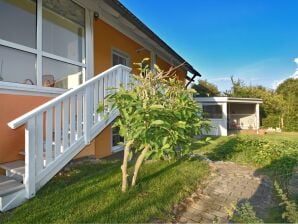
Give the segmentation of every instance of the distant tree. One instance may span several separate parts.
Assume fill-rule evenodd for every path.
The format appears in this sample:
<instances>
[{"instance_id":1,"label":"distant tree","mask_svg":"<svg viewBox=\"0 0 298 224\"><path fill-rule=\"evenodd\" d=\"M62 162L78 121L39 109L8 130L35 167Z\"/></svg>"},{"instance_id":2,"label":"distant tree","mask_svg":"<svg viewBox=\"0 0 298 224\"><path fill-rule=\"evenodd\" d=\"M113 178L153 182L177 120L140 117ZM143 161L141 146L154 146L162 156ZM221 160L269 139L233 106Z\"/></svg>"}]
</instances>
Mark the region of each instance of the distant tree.
<instances>
[{"instance_id":1,"label":"distant tree","mask_svg":"<svg viewBox=\"0 0 298 224\"><path fill-rule=\"evenodd\" d=\"M276 90L276 93L282 96L284 101L285 101L284 114L284 120L285 124L284 125L288 131L298 131L298 121L297 123L298 117L298 79L289 78L279 85Z\"/></svg>"},{"instance_id":2,"label":"distant tree","mask_svg":"<svg viewBox=\"0 0 298 224\"><path fill-rule=\"evenodd\" d=\"M193 83L192 88L196 90L197 93L196 96L203 97L207 97L220 96L220 91L219 91L217 86L216 85L211 83L206 80L198 80L200 81L196 84L194 84Z\"/></svg>"},{"instance_id":3,"label":"distant tree","mask_svg":"<svg viewBox=\"0 0 298 224\"><path fill-rule=\"evenodd\" d=\"M227 96L239 97L248 98L262 98L263 102L260 107L260 114L262 119L267 118L270 120L277 120L278 122L273 124L269 121L268 126L276 126L283 127L283 118L285 113L284 109L285 105L285 102L282 96L274 91L260 85L253 86L251 85L246 85L245 82L239 79L235 79L232 75L231 79L232 85L231 90L226 91L224 94Z\"/></svg>"}]
</instances>

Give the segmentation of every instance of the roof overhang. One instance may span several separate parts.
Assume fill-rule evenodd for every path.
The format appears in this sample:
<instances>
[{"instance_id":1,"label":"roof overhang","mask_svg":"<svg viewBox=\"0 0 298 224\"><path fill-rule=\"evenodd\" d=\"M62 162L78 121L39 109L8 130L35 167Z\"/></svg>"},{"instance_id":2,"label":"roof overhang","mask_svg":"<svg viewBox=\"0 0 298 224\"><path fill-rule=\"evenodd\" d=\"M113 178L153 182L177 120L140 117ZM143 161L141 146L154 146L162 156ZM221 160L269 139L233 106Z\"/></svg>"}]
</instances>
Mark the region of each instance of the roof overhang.
<instances>
[{"instance_id":1,"label":"roof overhang","mask_svg":"<svg viewBox=\"0 0 298 224\"><path fill-rule=\"evenodd\" d=\"M231 97L196 97L194 98L197 102L202 103L235 103L252 104L259 104L263 103L263 100L258 98L249 98Z\"/></svg>"},{"instance_id":2,"label":"roof overhang","mask_svg":"<svg viewBox=\"0 0 298 224\"><path fill-rule=\"evenodd\" d=\"M187 77L187 80L189 80L188 84L195 79L196 76L202 76L198 71L176 52L167 44L159 37L147 26L141 21L121 3L117 0L101 0L101 7L105 10L109 11L118 21L123 24L144 40L144 41L149 42L149 50L153 50L152 47L157 51L161 52L166 54L159 54L159 56L167 55L170 60L170 63L176 66L183 64L184 69L193 74L191 77ZM111 8L114 11L107 9L107 6ZM143 46L147 48L147 46Z\"/></svg>"}]
</instances>

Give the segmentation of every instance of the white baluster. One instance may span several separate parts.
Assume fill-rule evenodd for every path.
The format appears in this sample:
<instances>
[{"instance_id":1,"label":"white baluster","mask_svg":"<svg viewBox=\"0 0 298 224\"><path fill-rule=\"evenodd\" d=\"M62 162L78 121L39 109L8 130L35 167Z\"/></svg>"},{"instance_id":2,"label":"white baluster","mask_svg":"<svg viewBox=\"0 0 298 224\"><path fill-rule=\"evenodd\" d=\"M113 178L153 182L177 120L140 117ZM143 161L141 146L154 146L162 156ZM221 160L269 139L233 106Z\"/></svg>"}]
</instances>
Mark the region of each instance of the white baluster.
<instances>
[{"instance_id":1,"label":"white baluster","mask_svg":"<svg viewBox=\"0 0 298 224\"><path fill-rule=\"evenodd\" d=\"M104 99L104 106L107 107L107 102L106 97L108 94L108 89L107 91L108 85L108 76L105 76L104 79L104 97L103 95ZM106 112L104 112L103 117L105 113Z\"/></svg>"},{"instance_id":2,"label":"white baluster","mask_svg":"<svg viewBox=\"0 0 298 224\"><path fill-rule=\"evenodd\" d=\"M82 135L82 113L83 109L82 100L82 94L80 91L77 96L77 135L79 139Z\"/></svg>"},{"instance_id":3,"label":"white baluster","mask_svg":"<svg viewBox=\"0 0 298 224\"><path fill-rule=\"evenodd\" d=\"M71 96L70 101L70 146L74 143L75 139L75 128L76 112L76 103L75 96Z\"/></svg>"},{"instance_id":4,"label":"white baluster","mask_svg":"<svg viewBox=\"0 0 298 224\"><path fill-rule=\"evenodd\" d=\"M63 135L63 148L62 153L65 152L68 147L69 137L68 138L69 124L69 100L68 98L63 101L63 129L62 127Z\"/></svg>"},{"instance_id":5,"label":"white baluster","mask_svg":"<svg viewBox=\"0 0 298 224\"><path fill-rule=\"evenodd\" d=\"M44 164L44 135L43 137L44 129L44 119L43 112L36 117L36 173L38 174L42 171Z\"/></svg>"},{"instance_id":6,"label":"white baluster","mask_svg":"<svg viewBox=\"0 0 298 224\"><path fill-rule=\"evenodd\" d=\"M93 107L94 119L94 124L98 122L98 116L97 109L99 101L98 99L99 97L99 84L97 80L94 85L94 99L93 103L94 109Z\"/></svg>"},{"instance_id":7,"label":"white baluster","mask_svg":"<svg viewBox=\"0 0 298 224\"><path fill-rule=\"evenodd\" d=\"M55 106L55 158L61 154L61 103L59 103L59 104Z\"/></svg>"},{"instance_id":8,"label":"white baluster","mask_svg":"<svg viewBox=\"0 0 298 224\"><path fill-rule=\"evenodd\" d=\"M85 90L84 105L83 120L84 118L84 134L85 144L90 144L91 137L92 119L93 115L92 114L92 100L93 102L92 95L92 90L90 85L88 86L87 86Z\"/></svg>"},{"instance_id":9,"label":"white baluster","mask_svg":"<svg viewBox=\"0 0 298 224\"><path fill-rule=\"evenodd\" d=\"M35 135L36 137L35 128L35 118L30 118L32 119L29 119L26 125L25 132L25 174L24 183L26 191L26 198L30 198L35 196L36 186L36 181L35 158L36 148Z\"/></svg>"},{"instance_id":10,"label":"white baluster","mask_svg":"<svg viewBox=\"0 0 298 224\"><path fill-rule=\"evenodd\" d=\"M99 82L99 101L102 105L104 102L104 79L100 79ZM99 120L102 120L103 118L103 113L102 111L99 115Z\"/></svg>"},{"instance_id":11,"label":"white baluster","mask_svg":"<svg viewBox=\"0 0 298 224\"><path fill-rule=\"evenodd\" d=\"M52 108L46 111L46 135L45 150L46 154L45 165L46 167L53 159L53 113Z\"/></svg>"}]
</instances>

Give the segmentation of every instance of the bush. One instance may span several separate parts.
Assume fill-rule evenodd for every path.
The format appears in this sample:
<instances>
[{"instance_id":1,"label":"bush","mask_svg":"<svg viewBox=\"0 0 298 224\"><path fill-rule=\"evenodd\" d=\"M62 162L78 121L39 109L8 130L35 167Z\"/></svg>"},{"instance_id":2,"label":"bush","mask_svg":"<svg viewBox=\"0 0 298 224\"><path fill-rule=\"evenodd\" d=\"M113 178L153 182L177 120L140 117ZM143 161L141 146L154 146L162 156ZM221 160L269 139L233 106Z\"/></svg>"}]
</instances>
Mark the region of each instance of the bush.
<instances>
[{"instance_id":1,"label":"bush","mask_svg":"<svg viewBox=\"0 0 298 224\"><path fill-rule=\"evenodd\" d=\"M272 128L280 127L280 117L277 115L269 114L271 115L269 115L265 118L262 119L262 126L265 128L273 127Z\"/></svg>"},{"instance_id":2,"label":"bush","mask_svg":"<svg viewBox=\"0 0 298 224\"><path fill-rule=\"evenodd\" d=\"M282 206L282 207L284 211L282 214L282 218L287 221L291 223L298 223L298 213L297 206L294 201L290 201L287 196L280 187L276 181L274 184L274 186L278 196L281 201L282 202L278 205Z\"/></svg>"},{"instance_id":3,"label":"bush","mask_svg":"<svg viewBox=\"0 0 298 224\"><path fill-rule=\"evenodd\" d=\"M245 201L245 202L239 205L238 207L234 208L234 211L231 220L236 223L263 223L263 221L257 217L255 212L253 208L248 201Z\"/></svg>"}]
</instances>

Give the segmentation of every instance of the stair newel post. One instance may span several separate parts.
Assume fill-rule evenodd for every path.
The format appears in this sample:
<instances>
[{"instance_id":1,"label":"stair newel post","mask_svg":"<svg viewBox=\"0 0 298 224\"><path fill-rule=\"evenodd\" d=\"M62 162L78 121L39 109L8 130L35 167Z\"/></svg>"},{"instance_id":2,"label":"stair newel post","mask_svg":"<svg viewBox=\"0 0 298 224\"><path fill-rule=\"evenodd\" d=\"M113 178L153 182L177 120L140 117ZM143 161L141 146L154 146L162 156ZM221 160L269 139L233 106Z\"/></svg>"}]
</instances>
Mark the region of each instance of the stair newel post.
<instances>
[{"instance_id":1,"label":"stair newel post","mask_svg":"<svg viewBox=\"0 0 298 224\"><path fill-rule=\"evenodd\" d=\"M26 191L26 198L30 199L31 198L35 196L36 190L36 179L35 154L36 150L35 125L35 117L31 118L31 120L30 118L26 124L25 131L25 170L24 183Z\"/></svg>"},{"instance_id":2,"label":"stair newel post","mask_svg":"<svg viewBox=\"0 0 298 224\"><path fill-rule=\"evenodd\" d=\"M92 102L91 104L92 98L92 92L91 85L88 85L85 90L84 96L85 94L84 101L84 106L83 111L84 111L83 115L84 123L84 136L85 144L90 144L91 138L92 117Z\"/></svg>"}]
</instances>

